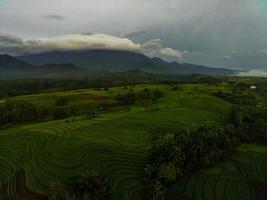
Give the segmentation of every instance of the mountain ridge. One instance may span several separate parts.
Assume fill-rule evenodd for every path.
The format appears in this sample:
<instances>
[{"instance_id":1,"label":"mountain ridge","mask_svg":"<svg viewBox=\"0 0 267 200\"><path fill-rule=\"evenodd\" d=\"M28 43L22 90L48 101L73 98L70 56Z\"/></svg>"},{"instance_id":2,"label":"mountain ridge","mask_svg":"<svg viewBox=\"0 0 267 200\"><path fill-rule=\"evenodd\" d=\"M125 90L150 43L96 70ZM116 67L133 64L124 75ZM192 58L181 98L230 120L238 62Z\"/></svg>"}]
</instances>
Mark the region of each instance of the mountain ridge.
<instances>
[{"instance_id":1,"label":"mountain ridge","mask_svg":"<svg viewBox=\"0 0 267 200\"><path fill-rule=\"evenodd\" d=\"M1 54L3 55L0 55L0 69L5 70L23 70L28 69L32 66L26 62L9 55L5 54Z\"/></svg>"},{"instance_id":2,"label":"mountain ridge","mask_svg":"<svg viewBox=\"0 0 267 200\"><path fill-rule=\"evenodd\" d=\"M91 50L89 51L54 51L23 56L19 56L18 58L24 61L34 65L42 65L52 63L71 63L78 67L93 70L123 71L126 71L135 69L139 69L146 72L153 73L178 74L193 74L220 75L233 75L236 71L230 69L209 67L201 65L197 65L186 63L171 62L167 62L157 57L153 58L148 57L143 54L132 52L127 51L107 50Z\"/></svg>"},{"instance_id":3,"label":"mountain ridge","mask_svg":"<svg viewBox=\"0 0 267 200\"><path fill-rule=\"evenodd\" d=\"M86 73L86 74L90 72L90 71L85 69L79 68L72 64L65 63L59 64L48 64L40 66L31 65L24 61L22 61L16 58L9 55L0 55L0 79L15 79L48 78L60 78L76 76Z\"/></svg>"},{"instance_id":4,"label":"mountain ridge","mask_svg":"<svg viewBox=\"0 0 267 200\"><path fill-rule=\"evenodd\" d=\"M100 50L95 50L91 51L84 51L66 52L56 51L24 56L13 57L9 55L0 55L0 79L10 79L45 78L77 78L94 76L120 72L134 72L135 70L151 74L180 75L190 75L195 74L208 75L225 76L232 75L237 71L221 68L214 68L186 63L168 62L156 57L150 58L142 54L135 53L124 51Z\"/></svg>"}]
</instances>

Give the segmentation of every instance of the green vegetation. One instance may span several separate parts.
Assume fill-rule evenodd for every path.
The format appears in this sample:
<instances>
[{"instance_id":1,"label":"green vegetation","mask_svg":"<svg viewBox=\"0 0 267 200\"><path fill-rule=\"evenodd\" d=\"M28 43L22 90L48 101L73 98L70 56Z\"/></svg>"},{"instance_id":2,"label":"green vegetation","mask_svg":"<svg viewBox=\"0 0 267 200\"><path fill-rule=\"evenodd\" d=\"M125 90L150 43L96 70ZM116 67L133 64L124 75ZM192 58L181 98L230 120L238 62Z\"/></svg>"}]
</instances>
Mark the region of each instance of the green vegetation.
<instances>
[{"instance_id":1,"label":"green vegetation","mask_svg":"<svg viewBox=\"0 0 267 200\"><path fill-rule=\"evenodd\" d=\"M266 184L265 184L267 177L266 162L267 150L266 146L242 144L238 149L237 152L224 162L208 169L205 169L195 172L184 177L173 185L169 187L168 192L167 199L205 199L210 200L217 199L221 200L225 199L234 200L239 199L243 200L256 199L266 199Z\"/></svg>"},{"instance_id":2,"label":"green vegetation","mask_svg":"<svg viewBox=\"0 0 267 200\"><path fill-rule=\"evenodd\" d=\"M253 195L261 187L256 184L267 180L267 172L265 168L267 149L263 146L266 130L265 113L265 91L264 87L254 92L254 103L261 105L258 109L252 109L252 104L234 104L228 99L218 97L218 93L232 93L236 83L241 80L232 78L226 82L222 80L213 84L199 83L176 84L147 84L120 86L103 89L84 89L56 92L51 92L22 96L11 97L0 100L0 108L4 114L0 118L2 129L0 133L0 181L2 186L0 191L12 199L23 199L17 187L24 183L29 191L33 191L46 199L52 190L52 196L58 192L62 194L72 195L79 190L79 198L88 193L88 199L114 199L118 200L137 199L151 199L154 194L151 184L161 192L161 183L156 179L153 183L147 178L147 172L159 167L151 163L160 162L158 175L166 180L167 186L164 190L164 198L171 199L214 199L216 194L216 199L247 199L242 197ZM165 158L170 153L174 153L173 149L167 149L166 142L173 147L181 146L176 150L178 156ZM25 171L25 184L19 177L17 173L20 169ZM158 160L153 157L155 148L159 150L162 160ZM232 128L233 132L225 128L229 121L233 123ZM181 167L181 160L187 164L177 172L177 167ZM249 89L242 89L242 93L252 93ZM105 193L108 197L98 197L98 193ZM163 145L158 145L162 138L166 139ZM251 130L261 130L254 135ZM188 144L195 146L188 151ZM262 144L246 144L251 141ZM243 143L240 147L236 148L238 143ZM86 177L80 182L82 174ZM180 154L187 151L186 155ZM96 183L93 188L91 183ZM78 190L75 186L81 186ZM226 131L229 136L225 137ZM234 139L231 134L235 135Z\"/></svg>"}]
</instances>

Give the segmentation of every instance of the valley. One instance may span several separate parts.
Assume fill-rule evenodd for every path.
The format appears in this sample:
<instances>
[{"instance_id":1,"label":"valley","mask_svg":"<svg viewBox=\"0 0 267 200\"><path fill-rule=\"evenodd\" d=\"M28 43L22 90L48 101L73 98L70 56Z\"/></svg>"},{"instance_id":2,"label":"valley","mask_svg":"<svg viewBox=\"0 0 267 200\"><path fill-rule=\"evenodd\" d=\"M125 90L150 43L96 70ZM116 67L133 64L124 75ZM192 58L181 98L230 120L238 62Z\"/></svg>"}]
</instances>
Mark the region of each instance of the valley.
<instances>
[{"instance_id":1,"label":"valley","mask_svg":"<svg viewBox=\"0 0 267 200\"><path fill-rule=\"evenodd\" d=\"M148 199L145 192L151 189L146 181L144 169L151 161L151 150L157 139L167 134L174 133L183 126L193 130L201 126L210 127L222 127L226 122L231 107L231 103L213 95L216 91L227 92L231 91L231 85L222 83L214 85L203 84L182 84L177 86L165 84L146 84L112 87L105 89L86 89L58 92L43 93L9 98L9 102L26 101L40 108L55 109L55 107L74 107L78 105L83 109L90 107L96 109L97 115L90 116L86 113L65 119L52 120L47 117L44 122L39 122L20 124L1 130L0 135L1 150L0 155L1 160L0 165L1 170L0 177L2 185L8 185L7 194L16 196L16 172L24 169L27 187L41 195L46 195L52 183L58 181L66 184L86 171L94 171L107 180L112 187L112 199ZM235 155L231 159L206 170L197 171L179 180L167 190L167 198L172 199L214 199L216 193L216 199L237 199L236 196L244 197L250 193L248 182L254 181L255 183L266 180L267 173L265 166L266 147L259 145L248 145L244 144L237 149ZM139 100L129 105L117 104L116 96L133 92L137 94L144 91L156 91L161 91L163 96L154 102L143 102ZM68 104L55 106L54 100L60 97L68 98ZM228 192L226 183L233 184L237 183L241 186L231 187L231 193ZM105 110L103 105L108 102L112 107ZM255 168L255 173L248 175L250 167ZM255 160L257 164L251 165ZM5 100L0 103L5 105Z\"/></svg>"}]
</instances>

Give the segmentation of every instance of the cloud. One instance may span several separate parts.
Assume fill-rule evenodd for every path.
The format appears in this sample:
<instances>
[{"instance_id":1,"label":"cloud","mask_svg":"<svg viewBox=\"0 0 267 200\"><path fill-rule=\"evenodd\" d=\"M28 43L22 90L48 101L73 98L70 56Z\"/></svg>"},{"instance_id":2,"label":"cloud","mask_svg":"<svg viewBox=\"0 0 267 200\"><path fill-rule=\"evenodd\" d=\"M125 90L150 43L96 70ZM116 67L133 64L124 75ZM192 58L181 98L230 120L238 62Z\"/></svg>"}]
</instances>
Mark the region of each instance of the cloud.
<instances>
[{"instance_id":1,"label":"cloud","mask_svg":"<svg viewBox=\"0 0 267 200\"><path fill-rule=\"evenodd\" d=\"M145 33L147 31L137 31L133 32L123 33L119 36L122 38L129 38L138 36Z\"/></svg>"},{"instance_id":2,"label":"cloud","mask_svg":"<svg viewBox=\"0 0 267 200\"><path fill-rule=\"evenodd\" d=\"M14 35L6 34L1 34L0 32L0 54L16 54L17 51L23 46L24 46L24 42L21 38Z\"/></svg>"},{"instance_id":3,"label":"cloud","mask_svg":"<svg viewBox=\"0 0 267 200\"><path fill-rule=\"evenodd\" d=\"M0 34L0 46L5 45L20 44L24 43L22 42L24 41L20 38L16 36L7 34Z\"/></svg>"},{"instance_id":4,"label":"cloud","mask_svg":"<svg viewBox=\"0 0 267 200\"><path fill-rule=\"evenodd\" d=\"M163 56L170 58L184 59L183 58L183 53L180 52L172 49L170 48L164 48L160 50L160 54Z\"/></svg>"},{"instance_id":5,"label":"cloud","mask_svg":"<svg viewBox=\"0 0 267 200\"><path fill-rule=\"evenodd\" d=\"M267 77L267 71L262 70L258 69L254 69L256 70L251 70L246 72L242 72L238 75L240 76L247 77Z\"/></svg>"},{"instance_id":6,"label":"cloud","mask_svg":"<svg viewBox=\"0 0 267 200\"><path fill-rule=\"evenodd\" d=\"M67 17L65 17L61 15L53 14L49 14L51 15L44 15L43 17L48 19L55 20L63 20Z\"/></svg>"},{"instance_id":7,"label":"cloud","mask_svg":"<svg viewBox=\"0 0 267 200\"><path fill-rule=\"evenodd\" d=\"M225 59L231 59L232 57L228 55L224 56Z\"/></svg>"},{"instance_id":8,"label":"cloud","mask_svg":"<svg viewBox=\"0 0 267 200\"><path fill-rule=\"evenodd\" d=\"M35 39L22 39L18 37L5 34L0 34L0 53L5 53L15 55L21 55L58 50L60 51L77 50L93 50L97 49L114 50L119 50L135 52L141 53L145 54L149 56L154 56L159 55L163 57L171 58L176 59L182 59L186 51L182 52L163 46L163 42L159 39L153 39L143 43L144 44L136 43L127 38L122 38L110 35L104 34L78 34L64 35L55 37L51 37Z\"/></svg>"},{"instance_id":9,"label":"cloud","mask_svg":"<svg viewBox=\"0 0 267 200\"><path fill-rule=\"evenodd\" d=\"M93 35L93 33L89 32L86 32L82 33L82 35Z\"/></svg>"},{"instance_id":10,"label":"cloud","mask_svg":"<svg viewBox=\"0 0 267 200\"><path fill-rule=\"evenodd\" d=\"M260 53L264 55L267 55L267 48L259 50Z\"/></svg>"},{"instance_id":11,"label":"cloud","mask_svg":"<svg viewBox=\"0 0 267 200\"><path fill-rule=\"evenodd\" d=\"M167 47L166 49L163 45L163 44L162 40L158 39L152 39L142 44L141 47L143 50L145 54L158 54L162 56L163 57L170 58L174 58L180 60L182 60L184 55L188 53L189 52L185 51L181 52Z\"/></svg>"},{"instance_id":12,"label":"cloud","mask_svg":"<svg viewBox=\"0 0 267 200\"><path fill-rule=\"evenodd\" d=\"M152 39L142 44L142 48L147 52L159 51L162 47L162 40L158 39Z\"/></svg>"}]
</instances>

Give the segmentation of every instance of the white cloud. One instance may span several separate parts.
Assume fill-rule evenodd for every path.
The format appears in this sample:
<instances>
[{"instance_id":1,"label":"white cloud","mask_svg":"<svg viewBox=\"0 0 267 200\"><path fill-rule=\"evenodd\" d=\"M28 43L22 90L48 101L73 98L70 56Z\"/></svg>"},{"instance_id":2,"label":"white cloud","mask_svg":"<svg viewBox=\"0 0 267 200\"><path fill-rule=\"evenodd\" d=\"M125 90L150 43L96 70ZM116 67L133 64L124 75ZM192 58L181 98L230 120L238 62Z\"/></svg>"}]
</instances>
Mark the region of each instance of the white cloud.
<instances>
[{"instance_id":1,"label":"white cloud","mask_svg":"<svg viewBox=\"0 0 267 200\"><path fill-rule=\"evenodd\" d=\"M145 54L151 56L159 55L170 58L181 59L186 52L182 52L169 48L163 46L163 42L159 39L153 39L143 43L144 44L136 43L127 38L123 38L105 34L76 34L64 35L55 37L35 39L22 39L16 36L5 34L0 34L0 53L5 53L14 55L29 54L39 52L44 52L56 50L68 51L69 50L93 50L97 49L114 50L119 50L136 52Z\"/></svg>"},{"instance_id":2,"label":"white cloud","mask_svg":"<svg viewBox=\"0 0 267 200\"><path fill-rule=\"evenodd\" d=\"M123 50L136 51L140 51L140 45L134 43L130 40L125 38L119 38L114 36L103 34L94 34L90 35L80 34L75 34L71 35L66 35L50 38L43 38L36 40L26 40L25 43L28 44L28 43L33 41L37 42L35 45L41 49L48 50L80 50L101 49L106 49Z\"/></svg>"},{"instance_id":3,"label":"white cloud","mask_svg":"<svg viewBox=\"0 0 267 200\"><path fill-rule=\"evenodd\" d=\"M267 71L262 70L258 69L254 69L256 70L251 70L247 72L242 72L238 75L240 76L247 77L267 77Z\"/></svg>"},{"instance_id":4,"label":"white cloud","mask_svg":"<svg viewBox=\"0 0 267 200\"><path fill-rule=\"evenodd\" d=\"M151 40L146 42L142 44L141 48L143 49L144 53L151 54L158 54L163 57L170 58L174 58L180 60L182 60L184 55L188 53L189 52L185 51L181 52L167 47L167 48L163 46L163 44L162 40L158 39L153 39Z\"/></svg>"},{"instance_id":5,"label":"white cloud","mask_svg":"<svg viewBox=\"0 0 267 200\"><path fill-rule=\"evenodd\" d=\"M183 53L180 52L170 48L164 48L160 50L160 54L163 56L167 57L172 58L182 59L183 57Z\"/></svg>"},{"instance_id":6,"label":"white cloud","mask_svg":"<svg viewBox=\"0 0 267 200\"><path fill-rule=\"evenodd\" d=\"M151 52L156 51L160 51L158 50L162 49L163 43L162 45L162 40L158 39L153 39L151 40L150 40L142 44L142 49L144 49L144 51Z\"/></svg>"}]
</instances>

